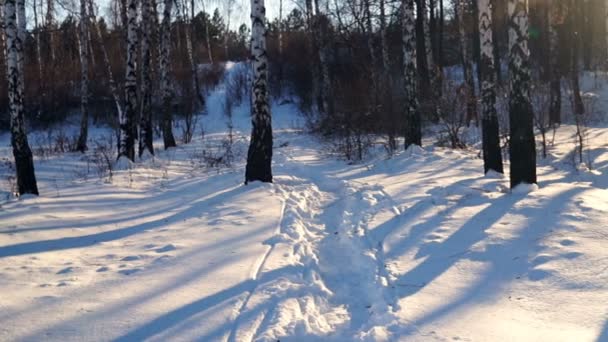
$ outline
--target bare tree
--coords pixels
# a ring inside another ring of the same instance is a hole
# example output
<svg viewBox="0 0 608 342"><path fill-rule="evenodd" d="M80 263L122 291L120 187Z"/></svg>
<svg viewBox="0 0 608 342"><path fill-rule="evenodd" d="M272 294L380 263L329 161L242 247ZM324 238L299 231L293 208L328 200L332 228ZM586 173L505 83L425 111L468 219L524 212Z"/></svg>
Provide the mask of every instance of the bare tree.
<svg viewBox="0 0 608 342"><path fill-rule="evenodd" d="M151 59L150 36L152 29L152 20L153 12L151 0L142 0L142 22L140 50L141 54L141 83L140 100L141 98L140 115L139 142L139 155L140 157L147 151L154 156L153 139L152 114L151 101Z"/></svg>
<svg viewBox="0 0 608 342"><path fill-rule="evenodd" d="M172 130L172 115L171 104L173 97L173 93L170 84L169 77L171 38L171 15L173 3L173 0L165 0L164 3L163 16L160 35L160 53L159 53L160 84L163 100L163 113L162 126L164 146L166 149L177 146L175 140Z"/></svg>
<svg viewBox="0 0 608 342"><path fill-rule="evenodd" d="M38 191L34 168L32 153L29 146L26 131L25 132L23 81L23 47L24 43L21 38L26 35L19 32L25 28L25 23L20 23L20 20L25 20L25 5L23 1L17 0L5 0L4 5L6 45L6 49L8 80L9 103L11 134L11 143L15 160L18 191L20 195L27 194L33 194L38 195ZM18 12L24 15L17 15Z"/></svg>
<svg viewBox="0 0 608 342"><path fill-rule="evenodd" d="M536 167L536 154L533 122L534 118L530 97L531 81L528 42L528 12L526 0L509 0L508 4L509 18L509 63L510 85L509 102L510 142L509 146L510 162L510 172L511 188L523 183L532 184L537 182Z"/></svg>
<svg viewBox="0 0 608 342"><path fill-rule="evenodd" d="M269 102L268 85L268 63L266 51L266 32L267 34L264 0L251 0L252 39L251 40L251 61L253 69L252 100L252 131L246 167L245 184L252 181L272 182L272 172L271 168L273 141L272 128L272 120Z"/></svg>
<svg viewBox="0 0 608 342"><path fill-rule="evenodd" d="M89 49L88 18L86 0L80 0L80 21L79 25L80 29L79 34L79 56L81 68L81 81L80 85L81 109L81 117L80 132L76 147L76 150L84 153L87 149L88 130L89 102L89 84L88 71Z"/></svg>
<svg viewBox="0 0 608 342"><path fill-rule="evenodd" d="M421 145L422 134L421 123L421 118L417 96L417 80L416 57L416 32L414 10L414 0L402 0L402 31L404 83L406 129L405 136L405 146L406 150L410 145Z"/></svg>
<svg viewBox="0 0 608 342"><path fill-rule="evenodd" d="M478 0L479 14L479 26L481 50L481 55L480 64L482 81L481 88L482 110L482 132L483 146L484 172L487 173L490 169L503 174L503 166L499 135L499 127L496 106L496 86L494 65L492 25L492 0Z"/></svg>
<svg viewBox="0 0 608 342"><path fill-rule="evenodd" d="M137 0L127 0L127 44L126 65L125 88L125 109L124 113L120 118L121 139L120 144L119 157L124 156L133 162L135 158L135 146L136 128L135 124L137 107L137 48L138 44L137 23Z"/></svg>

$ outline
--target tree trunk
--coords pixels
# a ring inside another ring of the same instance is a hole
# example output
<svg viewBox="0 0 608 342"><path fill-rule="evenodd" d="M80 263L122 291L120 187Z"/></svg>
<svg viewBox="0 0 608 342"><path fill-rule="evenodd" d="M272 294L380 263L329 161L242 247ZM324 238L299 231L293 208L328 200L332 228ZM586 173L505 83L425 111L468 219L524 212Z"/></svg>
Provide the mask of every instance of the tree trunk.
<svg viewBox="0 0 608 342"><path fill-rule="evenodd" d="M509 148L510 160L510 173L511 189L522 183L532 184L537 182L535 141L533 123L534 116L530 98L530 92L531 86L528 41L528 16L526 0L508 0L509 18L509 63L510 89L509 100L510 144Z"/></svg>
<svg viewBox="0 0 608 342"><path fill-rule="evenodd" d="M425 29L426 7L426 0L416 0L416 35L419 39L416 39L417 47L417 51L416 55L417 59L417 70L420 82L420 94L423 100L423 105L431 99L431 85L427 51L427 47Z"/></svg>
<svg viewBox="0 0 608 342"><path fill-rule="evenodd" d="M25 26L18 21L24 20L25 16L17 16L17 12L25 12L24 1L17 1L17 7L24 6L20 9L16 9L16 0L5 0L4 7L7 57L8 87L10 119L11 133L11 143L15 160L18 193L21 195L26 194L33 194L38 195L38 191L35 174L32 153L29 146L25 129L24 110L23 77L23 42L20 38L26 35L18 32Z"/></svg>
<svg viewBox="0 0 608 342"><path fill-rule="evenodd" d="M481 95L482 105L482 134L483 144L484 172L486 173L492 169L496 172L503 173L503 166L499 135L499 126L496 108L496 82L495 77L492 32L492 0L478 0L479 20L480 46Z"/></svg>
<svg viewBox="0 0 608 342"><path fill-rule="evenodd" d="M89 8L89 21L93 28L96 37L100 45L101 50L104 64L108 77L109 86L110 90L117 112L117 116L119 123L123 113L123 112L117 86L113 74L108 54L99 25L96 18L93 5L93 0L89 0L88 4Z"/></svg>
<svg viewBox="0 0 608 342"><path fill-rule="evenodd" d="M581 38L578 30L581 28L581 17L580 4L575 0L571 0L569 13L570 23L570 29L572 42L570 53L571 51L570 78L573 100L573 108L575 115L583 115L585 111L581 96L579 78L579 49L581 44L578 44Z"/></svg>
<svg viewBox="0 0 608 342"><path fill-rule="evenodd" d="M166 149L177 146L172 130L172 109L171 105L173 97L173 93L170 85L169 78L171 39L171 13L174 0L165 0L164 2L163 17L161 26L160 41L160 55L159 62L161 91L163 98L163 113L162 126L164 146Z"/></svg>
<svg viewBox="0 0 608 342"><path fill-rule="evenodd" d="M457 9L457 14L460 40L461 50L461 61L463 69L466 100L466 117L465 119L467 127L473 119L477 122L478 118L475 95L475 89L469 44L465 21L466 11L467 8L466 3L467 0L458 0Z"/></svg>
<svg viewBox="0 0 608 342"><path fill-rule="evenodd" d="M323 16L321 11L316 3L316 25L318 34L319 48L318 50L321 81L321 109L324 114L331 117L333 114L333 100L331 82L331 78L329 68L329 39L330 23L327 17Z"/></svg>
<svg viewBox="0 0 608 342"><path fill-rule="evenodd" d="M198 76L198 68L194 58L193 45L194 21L194 0L192 0L190 7L190 17L189 28L186 28L185 32L186 34L186 44L189 61L191 69L191 73L193 88L194 88L195 96L203 110L205 107L205 99L201 91L200 84ZM209 63L213 63L212 59ZM204 25L207 25L206 21ZM211 54L210 55L209 54L211 60Z"/></svg>
<svg viewBox="0 0 608 342"><path fill-rule="evenodd" d="M88 20L86 0L80 0L80 17L79 48L79 56L81 68L81 82L80 86L81 96L81 120L79 137L77 143L76 150L83 153L87 150L88 128L88 119L89 115L88 110L89 91L88 66L89 53L88 38Z"/></svg>
<svg viewBox="0 0 608 342"><path fill-rule="evenodd" d="M271 167L273 142L272 129L272 120L269 102L268 85L268 63L266 49L266 24L264 0L251 0L252 39L251 40L251 57L253 70L252 99L252 131L246 167L245 184L252 181L272 182L272 172Z"/></svg>
<svg viewBox="0 0 608 342"><path fill-rule="evenodd" d="M137 47L138 43L137 26L137 0L127 0L127 42L126 65L125 88L125 110L120 119L121 141L120 146L119 157L124 156L133 162L135 158L135 144L136 128L135 124L137 107Z"/></svg>
<svg viewBox="0 0 608 342"><path fill-rule="evenodd" d="M154 156L153 139L152 112L151 109L151 60L150 35L152 28L151 22L153 13L151 0L142 0L142 18L141 41L140 49L141 55L141 85L140 96L141 100L140 113L139 146L139 155L140 157L147 151Z"/></svg>
<svg viewBox="0 0 608 342"><path fill-rule="evenodd" d="M417 95L417 66L416 51L417 47L416 42L416 24L414 12L414 0L402 0L402 37L404 81L405 113L405 149L412 145L421 145L422 132L421 127L421 119Z"/></svg>
<svg viewBox="0 0 608 342"><path fill-rule="evenodd" d="M563 24L563 7L560 0L552 0L550 7L551 8L550 13L550 51L549 55L550 61L549 65L550 69L550 105L549 120L551 125L557 125L561 124L561 77L559 41L559 31Z"/></svg>

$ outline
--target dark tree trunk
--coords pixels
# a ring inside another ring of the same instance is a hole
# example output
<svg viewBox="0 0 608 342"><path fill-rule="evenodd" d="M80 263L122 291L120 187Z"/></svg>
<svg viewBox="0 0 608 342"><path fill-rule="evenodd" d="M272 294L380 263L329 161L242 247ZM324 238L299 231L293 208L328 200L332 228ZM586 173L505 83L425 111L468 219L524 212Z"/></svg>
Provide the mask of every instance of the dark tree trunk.
<svg viewBox="0 0 608 342"><path fill-rule="evenodd" d="M480 42L481 46L480 51L481 89L482 109L482 129L484 168L485 173L492 170L503 174L503 166L499 135L499 127L496 106L495 75L494 67L491 16L492 0L479 0L479 24Z"/></svg>
<svg viewBox="0 0 608 342"><path fill-rule="evenodd" d="M530 97L531 84L528 43L528 16L526 0L509 0L509 70L511 86L509 98L510 143L509 147L510 159L510 179L512 188L522 183L533 184L537 182L536 167L536 154L533 122L534 118Z"/></svg>
<svg viewBox="0 0 608 342"><path fill-rule="evenodd" d="M570 4L569 19L570 17L570 29L572 44L570 47L571 56L570 63L570 73L569 71L573 100L573 108L575 115L582 115L585 111L581 96L579 78L579 48L581 44L577 44L580 40L579 30L581 27L581 17L580 4L577 0L572 0Z"/></svg>
<svg viewBox="0 0 608 342"><path fill-rule="evenodd" d="M171 36L171 15L173 3L173 0L165 0L164 2L163 17L161 25L159 63L161 88L163 99L163 109L162 128L164 145L165 149L177 146L172 129L173 119L171 106L173 95L169 82L169 66L170 62Z"/></svg>
<svg viewBox="0 0 608 342"><path fill-rule="evenodd" d="M562 74L560 64L559 33L562 29L563 23L563 6L561 2L563 0L553 0L551 3L549 36L550 44L549 55L550 61L549 65L550 85L550 104L549 121L551 125L557 125L561 124L561 108L562 104L561 93L561 76Z"/></svg>
<svg viewBox="0 0 608 342"><path fill-rule="evenodd" d="M81 66L81 124L79 137L77 143L76 150L83 153L87 150L88 128L88 105L89 93L88 82L89 84L88 75L88 70L89 44L88 37L89 37L88 30L88 22L89 17L86 9L87 7L86 0L80 0L80 15L79 50L79 54Z"/></svg>
<svg viewBox="0 0 608 342"><path fill-rule="evenodd" d="M273 142L270 105L269 107L268 80L268 63L266 51L266 22L264 0L251 0L251 15L252 25L251 56L253 71L252 98L252 107L251 111L252 119L252 131L246 167L245 184L252 181L272 182L272 172L271 167Z"/></svg>
<svg viewBox="0 0 608 342"><path fill-rule="evenodd" d="M141 96L140 119L139 156L141 157L146 150L152 155L154 155L153 140L152 112L151 109L151 59L150 36L152 28L152 19L153 13L151 0L141 0L142 16L141 45Z"/></svg>

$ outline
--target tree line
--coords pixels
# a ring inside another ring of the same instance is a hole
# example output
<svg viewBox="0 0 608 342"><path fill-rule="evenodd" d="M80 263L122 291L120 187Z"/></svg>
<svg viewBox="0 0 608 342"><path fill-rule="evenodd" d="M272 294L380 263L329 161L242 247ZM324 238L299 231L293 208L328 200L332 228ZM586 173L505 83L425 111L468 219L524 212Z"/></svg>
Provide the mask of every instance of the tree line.
<svg viewBox="0 0 608 342"><path fill-rule="evenodd" d="M302 0L290 13L283 13L283 0L278 1L279 17L267 21L264 0L251 0L251 24L232 29L229 22L237 1L224 1L225 17L217 9L211 16L205 12L205 0L111 0L111 14L101 19L92 0L80 0L61 23L56 22L54 0L35 0L27 7L24 0L2 1L2 31L4 87L0 100L5 102L10 123L19 193L37 193L32 158L25 131L26 118L31 127L62 119L73 109L81 114L81 127L75 150L86 152L90 111L103 112L92 119L102 119L116 126L119 137L118 157L133 160L146 153L154 154L152 142L157 127L167 148L177 145L172 130L175 113L192 113L205 108L205 92L198 65L249 58L251 66L251 94L252 132L245 181L272 181L271 160L272 156L271 99L294 96L317 133L340 141L349 158L362 159L366 136L385 136L390 154L401 146L422 145L423 126L454 121L459 125L480 125L482 130L484 171L503 172L502 152L497 97L504 95L508 100L508 145L512 187L522 183L536 183L535 115L529 93L537 83L546 84L552 101L547 125L560 125L564 83L570 88L574 115L582 115L585 109L580 96L579 76L581 67L588 70L606 67L608 57L606 35L606 3L592 0L580 4L574 0ZM34 18L34 29L26 30L25 13L30 7ZM449 138L453 147L463 146L456 133ZM461 78L449 74L459 69Z"/></svg>

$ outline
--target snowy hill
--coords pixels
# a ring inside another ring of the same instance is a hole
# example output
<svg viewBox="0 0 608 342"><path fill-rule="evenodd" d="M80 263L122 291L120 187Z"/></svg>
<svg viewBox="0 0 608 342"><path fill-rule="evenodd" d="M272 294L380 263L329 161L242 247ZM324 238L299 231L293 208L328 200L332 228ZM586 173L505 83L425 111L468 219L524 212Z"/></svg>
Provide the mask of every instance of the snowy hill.
<svg viewBox="0 0 608 342"><path fill-rule="evenodd" d="M608 147L608 128L591 128L590 169L581 168L571 161L573 126L565 125L559 129L548 159L539 161L539 189L509 193L507 179L494 176L484 177L477 152L428 147L401 153L388 160L383 155L352 166L326 153L323 143L297 129L303 125L293 104L274 105L275 127L274 184L243 184L243 161L250 126L246 103L234 109L235 159L231 166L211 167L205 157L226 138L226 119L221 108L226 88L224 82L209 95L208 114L200 118L206 137L196 136L193 142L121 170L99 176L91 159L70 152L35 158L41 196L6 200L0 210L0 340L9 341L453 341L608 341ZM10 157L7 137L3 135L1 157ZM113 133L99 128L92 134L97 137ZM226 78L242 66L230 65ZM11 174L3 163L2 174Z"/></svg>

